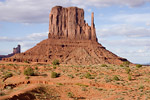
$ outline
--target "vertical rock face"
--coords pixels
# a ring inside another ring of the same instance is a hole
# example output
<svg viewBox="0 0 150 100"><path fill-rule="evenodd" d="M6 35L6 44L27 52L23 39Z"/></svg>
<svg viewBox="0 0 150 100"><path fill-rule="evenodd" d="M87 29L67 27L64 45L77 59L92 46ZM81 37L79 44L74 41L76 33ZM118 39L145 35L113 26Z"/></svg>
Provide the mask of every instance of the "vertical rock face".
<svg viewBox="0 0 150 100"><path fill-rule="evenodd" d="M96 35L94 21L94 13L92 13L92 19L91 26L89 26L86 22L85 24L84 15L84 10L80 8L74 7L64 8L60 6L55 6L57 7L52 8L51 12L49 16L49 38L66 38L80 40L91 40L95 41L97 40Z"/></svg>

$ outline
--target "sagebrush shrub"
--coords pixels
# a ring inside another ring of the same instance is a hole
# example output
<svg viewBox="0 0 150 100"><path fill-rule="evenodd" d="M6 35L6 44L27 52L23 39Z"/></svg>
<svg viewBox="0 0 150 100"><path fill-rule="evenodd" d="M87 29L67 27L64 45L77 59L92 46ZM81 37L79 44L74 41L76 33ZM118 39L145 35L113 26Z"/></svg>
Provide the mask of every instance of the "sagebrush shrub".
<svg viewBox="0 0 150 100"><path fill-rule="evenodd" d="M52 63L54 65L59 65L60 64L59 60L55 59Z"/></svg>
<svg viewBox="0 0 150 100"><path fill-rule="evenodd" d="M30 67L28 67L28 68L24 70L24 75L30 76L34 76L34 70Z"/></svg>
<svg viewBox="0 0 150 100"><path fill-rule="evenodd" d="M69 98L73 98L74 94L72 92L68 92L68 94L67 94Z"/></svg>
<svg viewBox="0 0 150 100"><path fill-rule="evenodd" d="M60 74L55 72L52 72L51 74L51 78L56 78L60 76Z"/></svg>
<svg viewBox="0 0 150 100"><path fill-rule="evenodd" d="M101 67L109 67L105 64L102 64Z"/></svg>
<svg viewBox="0 0 150 100"><path fill-rule="evenodd" d="M131 70L130 68L127 68L125 69L127 74L130 74Z"/></svg>
<svg viewBox="0 0 150 100"><path fill-rule="evenodd" d="M143 66L139 64L136 65L137 68L141 68Z"/></svg>
<svg viewBox="0 0 150 100"><path fill-rule="evenodd" d="M120 80L118 76L115 75L113 78L113 80L119 81Z"/></svg>
<svg viewBox="0 0 150 100"><path fill-rule="evenodd" d="M94 77L91 77L93 76L89 73L86 73L85 76L85 78L90 79L94 79Z"/></svg>
<svg viewBox="0 0 150 100"><path fill-rule="evenodd" d="M4 78L8 78L13 76L14 75L10 72L6 73L6 75L5 73Z"/></svg>
<svg viewBox="0 0 150 100"><path fill-rule="evenodd" d="M128 80L131 81L132 79L131 75L128 75Z"/></svg>
<svg viewBox="0 0 150 100"><path fill-rule="evenodd" d="M123 65L126 67L129 67L130 63L129 61L125 61L124 63L123 61Z"/></svg>

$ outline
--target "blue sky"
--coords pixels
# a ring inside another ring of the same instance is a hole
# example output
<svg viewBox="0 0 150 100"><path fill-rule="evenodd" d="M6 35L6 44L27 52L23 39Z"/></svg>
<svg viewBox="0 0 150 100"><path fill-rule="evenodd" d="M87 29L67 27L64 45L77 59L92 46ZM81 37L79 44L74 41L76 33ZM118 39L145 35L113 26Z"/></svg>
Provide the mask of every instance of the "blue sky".
<svg viewBox="0 0 150 100"><path fill-rule="evenodd" d="M98 41L107 49L111 51L119 56L126 58L134 63L150 63L150 0L93 0L79 0L40 0L42 1L36 0L0 0L0 47L1 45L0 51L0 55L7 54L12 52L12 48L18 46L16 45L21 44L23 52L34 46L42 40L46 39L48 34L48 30L49 14L52 7L59 5L66 7L73 6L84 8L85 12L85 17L86 21L90 24L91 18L91 12L94 12L95 16L95 22L97 33Z"/></svg>

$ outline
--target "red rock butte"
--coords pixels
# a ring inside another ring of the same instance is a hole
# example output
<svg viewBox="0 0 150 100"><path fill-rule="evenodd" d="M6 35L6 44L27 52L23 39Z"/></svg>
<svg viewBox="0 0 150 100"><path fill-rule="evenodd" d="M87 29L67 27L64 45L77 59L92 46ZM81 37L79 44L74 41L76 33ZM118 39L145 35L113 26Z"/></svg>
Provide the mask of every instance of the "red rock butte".
<svg viewBox="0 0 150 100"><path fill-rule="evenodd" d="M48 39L44 40L36 45L36 46L30 49L23 53L16 54L13 56L9 58L4 58L3 61L20 62L28 61L33 62L46 62L50 63L54 60L57 59L59 60L61 64L78 65L82 65L103 64L121 64L125 61L127 61L126 59L119 57L111 52L105 49L102 45L97 42L96 31L94 21L94 13L92 13L91 18L91 26L88 25L84 19L84 10L80 8L74 7L70 7L66 8L59 6L55 6L57 7L53 7L49 16L49 30Z"/></svg>

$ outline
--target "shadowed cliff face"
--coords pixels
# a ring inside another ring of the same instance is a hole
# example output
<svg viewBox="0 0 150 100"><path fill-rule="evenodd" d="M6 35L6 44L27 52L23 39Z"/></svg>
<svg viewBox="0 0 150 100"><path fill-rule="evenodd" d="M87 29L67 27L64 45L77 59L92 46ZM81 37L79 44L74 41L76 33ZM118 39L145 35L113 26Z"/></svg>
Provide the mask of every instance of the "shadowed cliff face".
<svg viewBox="0 0 150 100"><path fill-rule="evenodd" d="M97 40L95 31L94 18L94 13L92 13L91 24L91 26L90 26L85 22L84 17L84 10L80 8L74 7L64 8L60 6L55 6L57 7L52 8L51 12L49 16L49 38L59 37L60 38L67 38L79 40L92 40L96 41Z"/></svg>
<svg viewBox="0 0 150 100"><path fill-rule="evenodd" d="M121 64L124 62L122 61L127 61L126 59L119 57L111 52L105 49L102 45L97 42L95 27L94 20L94 13L92 13L91 20L91 26L90 26L85 22L84 17L84 10L79 8L75 7L64 8L60 6L55 6L57 7L52 8L51 12L49 16L49 34L48 39L42 41L32 48L23 53L14 55L13 57L2 59L5 61L22 62L26 61L33 62L47 62L49 63L56 59L58 59L59 60L61 64L78 65L103 64L105 63L110 64Z"/></svg>

